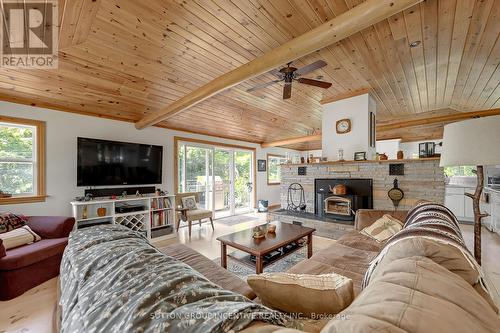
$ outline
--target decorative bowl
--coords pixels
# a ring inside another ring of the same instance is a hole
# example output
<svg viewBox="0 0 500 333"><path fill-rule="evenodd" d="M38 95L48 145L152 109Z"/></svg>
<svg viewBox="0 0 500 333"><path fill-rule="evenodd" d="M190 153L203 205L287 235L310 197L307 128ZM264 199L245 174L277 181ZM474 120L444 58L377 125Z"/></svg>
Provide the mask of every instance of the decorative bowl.
<svg viewBox="0 0 500 333"><path fill-rule="evenodd" d="M253 231L252 236L254 238L261 238L265 237L266 229L264 226L258 226L254 227L252 231Z"/></svg>

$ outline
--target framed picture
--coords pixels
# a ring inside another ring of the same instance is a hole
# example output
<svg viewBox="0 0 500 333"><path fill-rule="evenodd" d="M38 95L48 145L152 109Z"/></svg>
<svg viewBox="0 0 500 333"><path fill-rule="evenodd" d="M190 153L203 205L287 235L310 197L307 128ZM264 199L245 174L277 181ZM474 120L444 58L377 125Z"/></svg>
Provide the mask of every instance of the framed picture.
<svg viewBox="0 0 500 333"><path fill-rule="evenodd" d="M354 156L354 160L357 161L362 161L366 160L366 152L355 152Z"/></svg>
<svg viewBox="0 0 500 333"><path fill-rule="evenodd" d="M369 146L375 148L376 146L376 118L374 113L372 112L370 112L369 119Z"/></svg>
<svg viewBox="0 0 500 333"><path fill-rule="evenodd" d="M266 165L267 161L265 160L258 160L257 163L258 171L261 172L265 172L267 170Z"/></svg>

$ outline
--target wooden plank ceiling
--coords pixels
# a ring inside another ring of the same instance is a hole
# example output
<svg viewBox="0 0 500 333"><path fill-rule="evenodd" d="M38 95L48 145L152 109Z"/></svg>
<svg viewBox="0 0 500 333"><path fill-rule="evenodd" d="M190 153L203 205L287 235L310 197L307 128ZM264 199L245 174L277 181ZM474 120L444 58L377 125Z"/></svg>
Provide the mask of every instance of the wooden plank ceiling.
<svg viewBox="0 0 500 333"><path fill-rule="evenodd" d="M61 23L59 68L55 70L15 70L0 68L0 99L90 115L136 122L145 115L161 108L212 79L253 59L295 37L348 10L361 1L355 0L153 0L146 1L124 0L60 0ZM259 143L311 134L321 130L321 101L350 95L356 92L369 90L379 102L379 122L395 121L434 110L441 112L460 112L500 107L500 52L499 31L500 0L428 0L342 41L296 61L293 66L300 67L320 59L327 62L328 66L307 76L334 83L326 90L294 83L290 100L283 101L281 83L256 92L245 92L252 86L276 79L269 73L243 83L203 102L163 122L158 126ZM437 137L443 126L434 125L417 128L412 131L393 131L385 136ZM299 149L319 148L314 144L298 144L291 147ZM417 42L417 47L409 47L412 42Z"/></svg>

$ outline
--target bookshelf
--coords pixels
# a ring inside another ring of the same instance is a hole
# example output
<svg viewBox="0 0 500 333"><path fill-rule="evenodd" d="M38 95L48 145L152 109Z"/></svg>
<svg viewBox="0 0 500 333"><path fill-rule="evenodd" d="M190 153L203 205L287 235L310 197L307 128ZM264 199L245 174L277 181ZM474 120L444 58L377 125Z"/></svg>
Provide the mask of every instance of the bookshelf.
<svg viewBox="0 0 500 333"><path fill-rule="evenodd" d="M102 224L121 224L133 230L144 233L150 240L155 239L171 238L176 236L174 226L175 210L174 212L175 195L166 195L162 196L132 196L122 197L115 199L104 198L87 201L75 201L71 202L73 215L76 221L75 228L76 229ZM136 207L131 211L130 207Z"/></svg>

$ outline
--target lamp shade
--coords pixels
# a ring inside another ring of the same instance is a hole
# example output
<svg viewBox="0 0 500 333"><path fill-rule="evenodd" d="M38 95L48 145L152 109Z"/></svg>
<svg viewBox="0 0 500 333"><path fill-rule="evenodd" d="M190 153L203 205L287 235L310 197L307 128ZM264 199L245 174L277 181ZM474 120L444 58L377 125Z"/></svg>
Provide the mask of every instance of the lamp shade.
<svg viewBox="0 0 500 333"><path fill-rule="evenodd" d="M492 116L481 118L473 119L449 124L444 126L443 141L443 146L440 163L440 166L474 166L479 165L483 166L490 165L500 165L500 116Z"/></svg>

